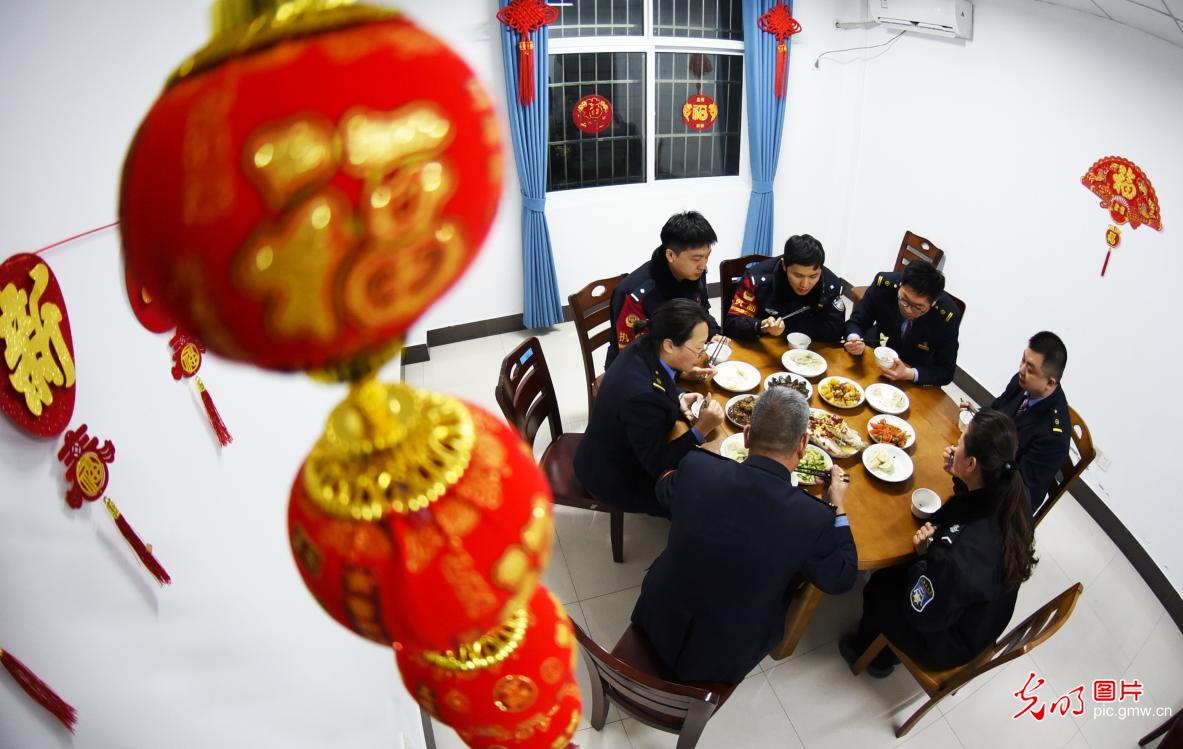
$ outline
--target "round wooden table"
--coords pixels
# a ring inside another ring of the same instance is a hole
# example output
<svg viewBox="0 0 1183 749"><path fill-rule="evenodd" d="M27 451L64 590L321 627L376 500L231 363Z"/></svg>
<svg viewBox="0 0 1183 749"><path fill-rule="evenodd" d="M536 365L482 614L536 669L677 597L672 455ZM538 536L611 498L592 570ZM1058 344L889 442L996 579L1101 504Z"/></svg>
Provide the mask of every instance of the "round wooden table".
<svg viewBox="0 0 1183 749"><path fill-rule="evenodd" d="M924 486L945 497L952 492L951 478L943 469L943 450L959 438L958 407L940 388L916 386L910 383L891 382L908 394L910 409L899 415L914 427L918 438L907 451L913 461L913 474L903 482L886 482L871 475L861 463L861 455L835 460L850 476L850 485L844 501L856 547L860 569L872 570L903 563L913 556L912 537L921 524L911 513L911 493ZM855 408L841 409L824 402L817 391L818 382L830 375L846 376L865 387L876 382L886 382L869 347L862 356L851 356L841 346L815 343L809 348L827 359L827 372L809 379L814 386L809 405L842 416L870 444L866 423L877 413L865 403ZM760 370L762 379L772 373L786 371L780 359L787 349L784 337L767 337L754 342L727 341L733 350L731 359L750 363ZM786 620L785 638L772 655L780 660L792 653L823 593L807 583L790 607ZM702 448L717 450L724 437L742 431L726 420L723 427L711 433ZM690 388L710 395L722 405L735 394L709 382ZM811 493L820 494L820 487L810 487ZM752 394L763 392L762 384Z"/></svg>

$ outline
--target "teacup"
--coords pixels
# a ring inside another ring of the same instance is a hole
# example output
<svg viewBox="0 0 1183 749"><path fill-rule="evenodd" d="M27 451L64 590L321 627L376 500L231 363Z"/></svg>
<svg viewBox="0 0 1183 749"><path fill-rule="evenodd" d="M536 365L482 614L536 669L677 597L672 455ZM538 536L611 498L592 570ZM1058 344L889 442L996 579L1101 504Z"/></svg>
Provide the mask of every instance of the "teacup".
<svg viewBox="0 0 1183 749"><path fill-rule="evenodd" d="M812 344L812 339L806 334L798 332L793 332L788 334L787 339L790 348L795 349L806 349Z"/></svg>
<svg viewBox="0 0 1183 749"><path fill-rule="evenodd" d="M966 431L975 414L967 409L962 409L959 415L959 427L962 432Z"/></svg>
<svg viewBox="0 0 1183 749"><path fill-rule="evenodd" d="M882 369L890 369L895 363L898 358L897 352L892 348L885 346L880 346L874 349L874 354L877 362Z"/></svg>
<svg viewBox="0 0 1183 749"><path fill-rule="evenodd" d="M925 520L931 517L936 511L940 509L942 502L940 497L935 491L925 488L921 488L914 491L912 495L912 513L917 519Z"/></svg>

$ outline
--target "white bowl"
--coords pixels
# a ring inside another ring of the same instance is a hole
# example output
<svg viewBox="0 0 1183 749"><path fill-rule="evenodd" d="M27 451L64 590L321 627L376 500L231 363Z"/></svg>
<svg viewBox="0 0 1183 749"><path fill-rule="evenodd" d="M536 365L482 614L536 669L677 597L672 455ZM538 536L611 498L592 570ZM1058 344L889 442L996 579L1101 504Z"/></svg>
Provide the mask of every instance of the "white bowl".
<svg viewBox="0 0 1183 749"><path fill-rule="evenodd" d="M897 352L892 348L885 346L880 346L874 349L874 354L877 362L882 369L890 369L898 358Z"/></svg>
<svg viewBox="0 0 1183 749"><path fill-rule="evenodd" d="M865 390L866 401L873 409L881 413L897 415L903 413L909 409L910 401L906 393L897 387L884 383L875 383L868 386Z"/></svg>
<svg viewBox="0 0 1183 749"><path fill-rule="evenodd" d="M974 413L968 410L961 410L958 418L960 431L965 432L967 429L974 416Z"/></svg>
<svg viewBox="0 0 1183 749"><path fill-rule="evenodd" d="M742 393L750 391L759 386L762 380L759 370L751 364L740 361L728 361L717 365L716 372L713 379L715 385L725 390L737 393Z"/></svg>
<svg viewBox="0 0 1183 749"><path fill-rule="evenodd" d="M911 500L912 513L915 517L922 520L926 520L932 516L936 511L940 509L942 502L939 494L931 489L923 488L913 491Z"/></svg>
<svg viewBox="0 0 1183 749"><path fill-rule="evenodd" d="M725 457L738 462L742 462L746 460L748 451L743 442L744 436L742 433L729 435L719 446L719 454Z"/></svg>
<svg viewBox="0 0 1183 749"><path fill-rule="evenodd" d="M892 482L901 482L906 480L913 474L913 463L907 453L895 446L882 443L875 443L863 451L862 460L864 466L870 474L882 480ZM885 454L888 458L890 463L891 471L887 472L876 466L878 456Z"/></svg>
<svg viewBox="0 0 1183 749"><path fill-rule="evenodd" d="M708 343L704 351L708 361L713 357L716 364L729 360L732 355L732 348L721 341L714 343ZM719 352L718 357L714 357L717 348Z"/></svg>
<svg viewBox="0 0 1183 749"><path fill-rule="evenodd" d="M788 334L787 341L790 347L794 349L806 349L812 344L812 339L806 334L798 332L793 332Z"/></svg>

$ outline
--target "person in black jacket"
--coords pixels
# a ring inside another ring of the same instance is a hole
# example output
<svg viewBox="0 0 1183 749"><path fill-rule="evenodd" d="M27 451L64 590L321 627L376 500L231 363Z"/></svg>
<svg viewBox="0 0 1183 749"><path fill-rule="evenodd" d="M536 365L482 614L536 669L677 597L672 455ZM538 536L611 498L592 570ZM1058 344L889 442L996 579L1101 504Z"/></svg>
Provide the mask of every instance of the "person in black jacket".
<svg viewBox="0 0 1183 749"><path fill-rule="evenodd" d="M956 368L961 313L953 298L944 291L945 278L940 271L927 262L916 261L906 266L902 273L879 273L869 287L847 323L846 351L855 356L862 355L866 345L877 346L881 334L888 336L886 345L894 349L899 357L892 368L885 371L884 375L892 380L913 382L925 385L944 385L952 382Z"/></svg>
<svg viewBox="0 0 1183 749"><path fill-rule="evenodd" d="M1067 351L1063 342L1054 332L1042 331L1031 337L1024 352L1018 373L1012 377L1005 390L990 406L1013 418L1018 432L1017 464L1025 482L1033 511L1037 510L1048 494L1056 474L1069 454L1072 426L1066 396L1060 383L1067 359Z"/></svg>
<svg viewBox="0 0 1183 749"><path fill-rule="evenodd" d="M783 256L763 261L749 266L732 300L723 301L731 304L725 316L723 329L726 335L739 340L756 340L760 335L780 336L788 332L802 332L815 341L837 342L842 338L845 327L845 308L842 298L843 285L840 279L824 265L825 253L820 242L808 234L791 236L785 243Z"/></svg>
<svg viewBox="0 0 1183 749"><path fill-rule="evenodd" d="M694 450L657 484L657 499L672 517L667 546L646 574L631 621L646 634L665 666L680 680L739 683L782 638L794 578L799 574L827 593L850 591L857 578L857 552L844 509L844 497L848 484L832 479L822 501L789 483L791 470L796 467L808 443L809 406L800 394L787 388L773 388L760 396L744 433L749 455L742 464L703 450ZM843 470L834 465L831 478L840 480Z"/></svg>
<svg viewBox="0 0 1183 749"><path fill-rule="evenodd" d="M699 305L687 299L673 299L659 308L645 325L649 331L622 352L614 365L606 372L591 413L589 423L577 449L574 464L576 475L586 490L601 503L624 511L666 515L654 496L654 483L663 472L671 469L711 431L721 424L725 415L719 403L698 393L681 393L674 384L678 372L693 368L702 360L708 337L707 312Z"/></svg>
<svg viewBox="0 0 1183 749"><path fill-rule="evenodd" d="M608 342L605 368L610 367L618 354L634 340L638 333L636 326L648 318L667 301L677 298L689 299L702 307L706 314L709 337L714 339L721 327L710 314L706 276L707 264L717 237L709 222L698 212L690 211L672 215L661 229L661 245L654 250L649 260L631 273L614 289L610 302L610 311L614 334ZM712 368L693 367L686 374L687 378L705 380L715 373Z"/></svg>
<svg viewBox="0 0 1183 749"><path fill-rule="evenodd" d="M967 664L995 642L1013 616L1019 585L1030 576L1034 563L1032 512L1016 462L1017 436L1012 420L998 411L984 409L976 414L956 446L945 449L945 468L954 478L954 494L914 535L913 542L918 559L910 565L881 570L873 575L863 591L864 610L857 634L843 637L838 646L843 657L852 664L880 633L902 651L929 669L947 669ZM889 674L897 659L887 647L872 662L867 672L881 678Z"/></svg>

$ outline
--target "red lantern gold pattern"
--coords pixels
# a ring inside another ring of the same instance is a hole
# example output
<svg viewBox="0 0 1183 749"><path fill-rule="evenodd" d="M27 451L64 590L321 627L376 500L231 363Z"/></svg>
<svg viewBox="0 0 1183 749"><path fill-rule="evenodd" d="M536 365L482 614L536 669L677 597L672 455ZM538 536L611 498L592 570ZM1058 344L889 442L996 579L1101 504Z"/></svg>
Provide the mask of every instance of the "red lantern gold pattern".
<svg viewBox="0 0 1183 749"><path fill-rule="evenodd" d="M50 267L34 254L18 254L7 259L0 267L0 343L2 347L0 374L0 409L15 424L33 435L46 437L58 435L66 428L73 413L75 398L75 370L72 340L68 316L61 289Z"/></svg>
<svg viewBox="0 0 1183 749"><path fill-rule="evenodd" d="M282 5L269 15L219 31L211 45L182 66L139 128L124 167L120 211L126 262L147 289L158 290L177 322L218 354L274 369L329 369L348 374L374 369L423 310L458 278L477 252L495 212L502 179L500 136L490 101L467 66L440 41L389 11L320 0Z"/></svg>
<svg viewBox="0 0 1183 749"><path fill-rule="evenodd" d="M426 711L454 729L463 741L476 749L566 749L578 725L581 703L575 679L576 649L573 630L564 610L543 586L538 587L528 605L476 642L449 652L417 652L404 649L396 654L404 685Z"/></svg>
<svg viewBox="0 0 1183 749"><path fill-rule="evenodd" d="M609 127L612 121L612 104L605 98L597 94L590 94L580 99L573 108L572 113L573 122L580 131L590 134L596 134Z"/></svg>
<svg viewBox="0 0 1183 749"><path fill-rule="evenodd" d="M549 556L552 539L551 498L548 484L517 435L501 421L479 408L445 396L369 381L355 388L335 411L293 485L289 507L290 542L303 579L322 607L342 625L375 642L425 649L445 649L476 638L522 606L532 592Z"/></svg>
<svg viewBox="0 0 1183 749"><path fill-rule="evenodd" d="M1081 179L1081 183L1101 199L1100 206L1109 211L1111 219L1118 225L1128 223L1133 230L1142 225L1161 231L1162 227L1160 208L1154 187L1142 169L1132 162L1122 157L1109 156L1096 161ZM1120 232L1116 226L1111 225L1106 234L1106 240L1109 247L1100 276L1105 276L1112 250L1120 244Z"/></svg>
<svg viewBox="0 0 1183 749"><path fill-rule="evenodd" d="M718 117L718 107L714 100L702 93L691 95L682 106L682 117L684 124L694 130L701 131L710 128L716 121Z"/></svg>

